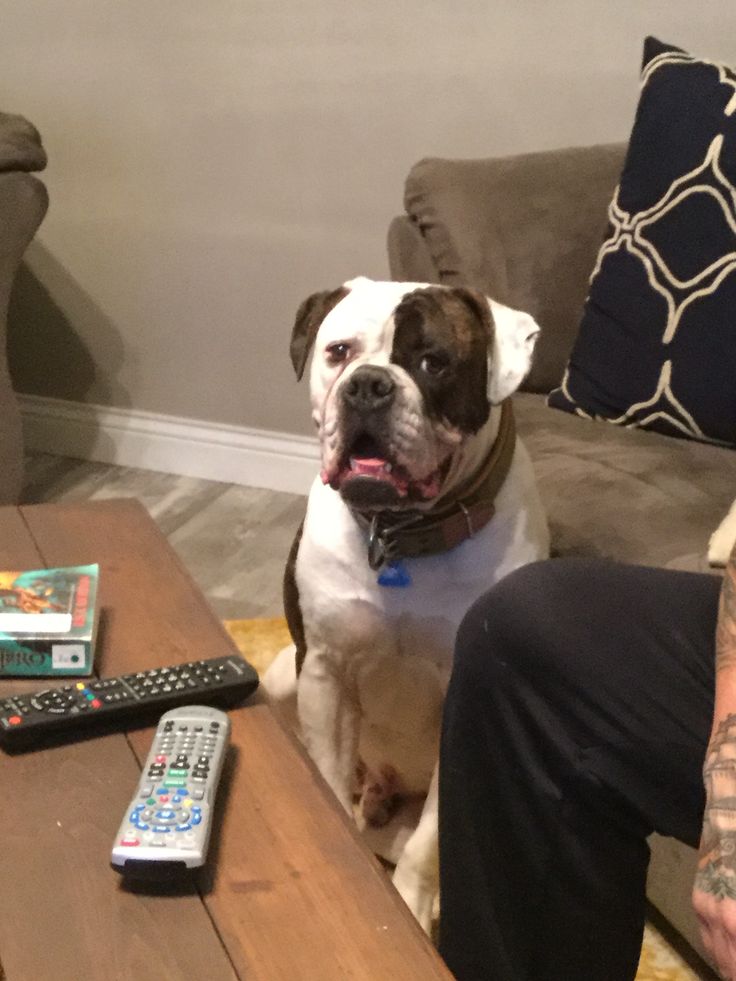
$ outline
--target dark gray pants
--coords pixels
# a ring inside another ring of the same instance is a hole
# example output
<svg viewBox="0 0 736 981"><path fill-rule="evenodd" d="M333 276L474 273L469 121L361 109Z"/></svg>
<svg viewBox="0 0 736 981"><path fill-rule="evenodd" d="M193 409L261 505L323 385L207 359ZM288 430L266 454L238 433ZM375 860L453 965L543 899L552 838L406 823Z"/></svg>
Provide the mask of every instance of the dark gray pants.
<svg viewBox="0 0 736 981"><path fill-rule="evenodd" d="M627 981L635 976L643 930L645 883L649 852L645 838L653 830L697 846L704 802L701 772L711 723L714 673L714 637L720 578L589 560L557 559L530 565L508 576L473 606L460 628L445 710L440 759L441 952L459 981Z"/></svg>

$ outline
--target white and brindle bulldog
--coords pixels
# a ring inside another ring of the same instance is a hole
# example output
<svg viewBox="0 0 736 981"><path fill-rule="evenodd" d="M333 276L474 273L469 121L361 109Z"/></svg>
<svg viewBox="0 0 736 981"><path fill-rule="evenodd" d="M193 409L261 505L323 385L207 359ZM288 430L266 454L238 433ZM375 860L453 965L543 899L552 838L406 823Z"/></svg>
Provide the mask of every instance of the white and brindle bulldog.
<svg viewBox="0 0 736 981"><path fill-rule="evenodd" d="M311 404L321 446L322 472L311 489L305 521L293 547L285 578L286 613L295 645L281 652L263 679L266 692L278 703L296 697L299 732L318 768L346 810L353 814L357 774L360 780L359 824L376 826L388 822L398 801L411 797L424 799L420 818L404 842L394 872L395 885L424 928L429 931L438 885L437 834L437 762L442 706L451 668L455 632L467 608L502 576L548 554L549 538L529 458L514 431L510 397L529 369L539 327L529 315L498 304L472 289L356 279L337 289L311 296L299 309L291 341L291 359L300 379L312 347Z"/></svg>

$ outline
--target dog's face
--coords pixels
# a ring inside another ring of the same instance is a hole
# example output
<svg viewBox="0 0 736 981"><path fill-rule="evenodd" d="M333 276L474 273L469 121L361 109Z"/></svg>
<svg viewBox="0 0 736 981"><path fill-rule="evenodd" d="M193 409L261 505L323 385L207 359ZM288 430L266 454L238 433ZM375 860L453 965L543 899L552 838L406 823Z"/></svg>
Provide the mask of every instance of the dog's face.
<svg viewBox="0 0 736 981"><path fill-rule="evenodd" d="M333 291L313 295L301 305L292 334L291 355L297 376L301 378L311 347L314 351L310 382L312 416L319 433L322 453L322 478L352 505L364 509L423 505L439 496L452 463L468 441L486 427L492 405L512 394L530 368L533 349L539 329L532 317L495 303L472 289L374 281L360 278Z"/></svg>

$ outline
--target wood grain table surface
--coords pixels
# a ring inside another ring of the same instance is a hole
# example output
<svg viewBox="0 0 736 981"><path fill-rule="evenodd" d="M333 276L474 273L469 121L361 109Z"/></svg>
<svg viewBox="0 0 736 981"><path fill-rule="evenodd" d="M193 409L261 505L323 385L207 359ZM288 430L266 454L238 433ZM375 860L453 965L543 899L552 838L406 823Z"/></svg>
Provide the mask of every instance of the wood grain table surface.
<svg viewBox="0 0 736 981"><path fill-rule="evenodd" d="M218 797L210 863L188 886L130 886L109 866L112 841L134 790L153 735L153 728L101 735L11 756L0 753L1 826L0 853L0 964L6 981L229 981L251 979L267 981L413 981L451 978L443 963L293 737L279 723L258 694L232 713L232 740ZM130 499L0 508L0 569L99 563L101 618L95 673L110 676L232 652L234 645L160 531L140 504ZM51 686L44 680L0 680L0 696Z"/></svg>

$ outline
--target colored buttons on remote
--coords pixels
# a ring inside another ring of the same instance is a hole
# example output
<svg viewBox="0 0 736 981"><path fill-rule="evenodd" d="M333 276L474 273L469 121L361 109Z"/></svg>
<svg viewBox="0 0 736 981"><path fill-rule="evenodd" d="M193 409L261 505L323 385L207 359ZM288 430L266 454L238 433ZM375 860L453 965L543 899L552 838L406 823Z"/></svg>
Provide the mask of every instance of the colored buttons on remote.
<svg viewBox="0 0 736 981"><path fill-rule="evenodd" d="M118 870L138 875L146 867L145 877L157 875L156 864L164 877L175 867L196 869L205 863L210 834L211 808L221 772L230 730L229 719L220 711L202 705L176 709L164 716L160 723L144 764L143 775L113 846L112 863ZM135 860L125 857L130 848L119 845L121 840L137 839L143 846L136 851Z"/></svg>
<svg viewBox="0 0 736 981"><path fill-rule="evenodd" d="M233 705L248 696L258 685L257 674L237 653L226 656L144 671L107 679L85 679L61 686L0 699L0 743L7 748L36 747L45 735L68 733L73 737L79 728L91 726L98 720L117 724L121 728L145 724L154 710L167 711L187 701L202 704ZM174 740L182 736L184 741L176 744L176 748L189 757L186 762L182 760L178 769L193 770L197 756L211 753L213 746L206 743L208 737L217 738L218 730L208 720L191 719L189 724L177 721L163 730L160 751L164 755L174 750ZM158 775L155 769L150 776L155 779ZM181 726L187 726L182 733L178 731Z"/></svg>

